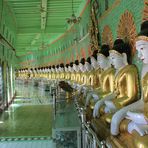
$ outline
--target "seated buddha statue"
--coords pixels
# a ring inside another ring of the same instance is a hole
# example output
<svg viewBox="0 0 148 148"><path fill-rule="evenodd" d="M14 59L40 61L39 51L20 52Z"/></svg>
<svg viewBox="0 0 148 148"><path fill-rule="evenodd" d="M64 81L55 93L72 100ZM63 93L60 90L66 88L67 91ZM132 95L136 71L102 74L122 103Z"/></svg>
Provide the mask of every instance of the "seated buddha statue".
<svg viewBox="0 0 148 148"><path fill-rule="evenodd" d="M93 103L96 99L96 102L99 98L99 91L101 87L101 74L104 69L101 67L100 66L100 62L104 63L105 61L102 62L100 59L99 55L98 57L98 52L96 52L94 56L93 54L91 57L92 64L94 68L94 69L98 69L96 73L94 73L94 80L93 84L94 82L93 86L94 84L93 89L94 87L93 91L90 91L87 96L86 98L86 102L85 106L86 106L91 102L89 102L92 97ZM101 53L103 50L103 53L109 54L109 46L105 45L104 44L101 48ZM106 67L108 65L105 65L105 69ZM93 58L96 57L96 60ZM107 52L104 52L105 51ZM94 64L95 63L97 64Z"/></svg>
<svg viewBox="0 0 148 148"><path fill-rule="evenodd" d="M130 56L130 49L126 44L122 43L122 41L121 39L117 39L116 42L119 43L117 42L121 43L118 45L118 44L111 50L110 51L110 58L116 70L115 81L115 89L114 93L116 97L113 97L112 99L104 101L105 105L104 111L106 112L104 113L112 114L123 107L128 105L132 103L137 100L138 92L138 77L137 68L133 65L129 65L127 60L127 56ZM109 119L107 118L105 119L107 119L106 121ZM121 47L118 47L119 46ZM131 85L128 85L129 84Z"/></svg>
<svg viewBox="0 0 148 148"><path fill-rule="evenodd" d="M69 69L68 70L69 64L66 64L64 68L65 72L65 80L68 81L70 80L71 75Z"/></svg>
<svg viewBox="0 0 148 148"><path fill-rule="evenodd" d="M80 60L79 67L81 75L80 81L81 82L77 83L77 89L80 94L83 87L86 83L86 69L84 65L85 65L85 59L83 58Z"/></svg>
<svg viewBox="0 0 148 148"><path fill-rule="evenodd" d="M64 64L62 62L59 67L60 76L60 80L64 80L65 75L64 68Z"/></svg>
<svg viewBox="0 0 148 148"><path fill-rule="evenodd" d="M73 64L75 63L71 62L70 65L71 78L71 83L72 87L75 81L76 75L75 69L74 71Z"/></svg>
<svg viewBox="0 0 148 148"><path fill-rule="evenodd" d="M56 78L56 73L55 66L54 64L51 68L52 74L52 80L55 80Z"/></svg>
<svg viewBox="0 0 148 148"><path fill-rule="evenodd" d="M98 126L96 127L95 125L95 128L97 128L98 133L103 134L99 136L106 138L105 137L109 134L106 134L106 132L102 133L102 129L109 131L109 128L108 128L111 122L113 114L119 110L120 109L136 101L138 96L138 74L136 66L128 64L130 61L130 46L121 39L116 39L118 40L115 40L113 49L109 51L109 55L111 63L114 67L116 71L115 74L114 86L115 88L113 92L103 98L103 102L100 107L99 105L98 111L100 115L100 118L94 120L93 123L94 123Z"/></svg>
<svg viewBox="0 0 148 148"><path fill-rule="evenodd" d="M79 62L80 61L76 60L75 61L73 64L73 68L75 72L75 81L73 83L73 87L76 91L77 89L77 87L80 83L81 79L81 75L79 66Z"/></svg>
<svg viewBox="0 0 148 148"><path fill-rule="evenodd" d="M48 79L51 80L52 76L51 67L50 65L48 68Z"/></svg>
<svg viewBox="0 0 148 148"><path fill-rule="evenodd" d="M79 101L80 99L81 104L85 105L84 104L83 93L83 87L86 87L87 81L87 76L85 64L85 60L83 57L80 61L79 66L81 78L80 77L80 81L81 82L77 83L77 88L76 86L77 92L77 97Z"/></svg>
<svg viewBox="0 0 148 148"><path fill-rule="evenodd" d="M45 80L46 76L46 68L43 68L43 77Z"/></svg>
<svg viewBox="0 0 148 148"><path fill-rule="evenodd" d="M95 118L98 114L98 109L101 104L102 101L98 101L103 98L109 95L113 92L114 88L114 79L115 69L112 67L111 66L110 61L108 57L109 57L109 46L107 45L102 45L101 49L97 56L98 60L98 64L100 68L102 70L100 78L100 87L98 89L94 89L94 90L91 95L93 95L89 98L87 98L86 104L90 111L90 116L92 119L92 114Z"/></svg>
<svg viewBox="0 0 148 148"><path fill-rule="evenodd" d="M90 76L91 73L90 73L92 69L90 58L89 56L85 62L85 59L81 59L80 66L80 70L82 71L81 76L81 84L79 88L81 88L79 90L82 94L83 92L83 96L86 96L87 91L90 89L87 87L91 85L91 81L89 80L91 80L89 76Z"/></svg>
<svg viewBox="0 0 148 148"><path fill-rule="evenodd" d="M55 74L56 80L58 81L60 77L59 65L56 65L55 70L56 73Z"/></svg>
<svg viewBox="0 0 148 148"><path fill-rule="evenodd" d="M113 116L111 124L111 133L112 135L116 135L116 137L117 138L113 137L113 141L114 141L118 140L116 138L119 140L125 139L127 142L124 144L129 145L133 148L137 148L139 147L146 148L148 145L148 21L146 21L142 23L141 27L141 31L137 37L136 40L136 49L138 53L138 57L142 63L141 80L141 99L140 99L136 102L129 105L120 110Z"/></svg>

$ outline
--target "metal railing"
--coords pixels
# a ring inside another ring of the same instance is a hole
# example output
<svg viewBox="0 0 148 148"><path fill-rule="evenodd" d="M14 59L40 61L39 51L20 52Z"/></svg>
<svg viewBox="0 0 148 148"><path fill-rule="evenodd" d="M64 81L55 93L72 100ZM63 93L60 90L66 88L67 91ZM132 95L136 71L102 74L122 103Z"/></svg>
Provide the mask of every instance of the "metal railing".
<svg viewBox="0 0 148 148"><path fill-rule="evenodd" d="M86 113L85 109L80 107L76 99L75 101L75 105L78 112L79 117L80 117L82 132L82 148L105 148L106 146L105 141L100 141L97 136L95 132L91 129L90 124L90 123L86 121Z"/></svg>

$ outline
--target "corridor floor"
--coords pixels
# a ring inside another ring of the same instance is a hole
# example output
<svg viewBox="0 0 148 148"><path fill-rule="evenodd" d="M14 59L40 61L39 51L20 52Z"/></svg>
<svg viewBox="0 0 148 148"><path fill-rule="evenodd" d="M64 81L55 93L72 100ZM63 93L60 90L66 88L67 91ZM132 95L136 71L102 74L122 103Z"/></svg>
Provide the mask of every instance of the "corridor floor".
<svg viewBox="0 0 148 148"><path fill-rule="evenodd" d="M0 148L43 148L50 147L54 148L54 145L51 139L52 131L52 99L48 92L38 88L31 85L23 85L17 84L16 88L16 92L17 92L16 98L13 103L0 117Z"/></svg>

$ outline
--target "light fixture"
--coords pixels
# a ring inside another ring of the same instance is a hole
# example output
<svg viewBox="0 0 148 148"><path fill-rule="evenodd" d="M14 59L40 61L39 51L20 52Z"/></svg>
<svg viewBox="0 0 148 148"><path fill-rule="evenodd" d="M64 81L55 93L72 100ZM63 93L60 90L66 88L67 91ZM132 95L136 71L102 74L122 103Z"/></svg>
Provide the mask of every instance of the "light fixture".
<svg viewBox="0 0 148 148"><path fill-rule="evenodd" d="M74 13L73 2L73 0L72 1L72 14L70 18L67 18L67 23L69 24L73 24L80 23L81 17L76 17Z"/></svg>

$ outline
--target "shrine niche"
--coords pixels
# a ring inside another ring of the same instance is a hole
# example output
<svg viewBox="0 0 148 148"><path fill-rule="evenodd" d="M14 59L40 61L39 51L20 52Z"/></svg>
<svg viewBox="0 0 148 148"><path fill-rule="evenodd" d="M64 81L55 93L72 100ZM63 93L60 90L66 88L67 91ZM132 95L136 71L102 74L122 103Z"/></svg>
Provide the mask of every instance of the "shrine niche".
<svg viewBox="0 0 148 148"><path fill-rule="evenodd" d="M136 31L136 26L134 21L133 16L129 11L125 11L125 13L121 16L117 30L117 37L124 39L126 41L128 41L132 48L132 55L134 54L136 50L135 47L135 38L137 34Z"/></svg>
<svg viewBox="0 0 148 148"><path fill-rule="evenodd" d="M106 25L103 30L102 35L102 44L106 44L110 46L111 49L113 46L113 35L111 30L109 26L107 25Z"/></svg>
<svg viewBox="0 0 148 148"><path fill-rule="evenodd" d="M90 10L90 26L89 30L90 38L90 44L91 50L94 50L99 49L99 34L98 25L97 14L96 10L97 12L96 5L92 4Z"/></svg>
<svg viewBox="0 0 148 148"><path fill-rule="evenodd" d="M143 17L143 21L148 20L148 1L146 0L144 0L144 4Z"/></svg>

